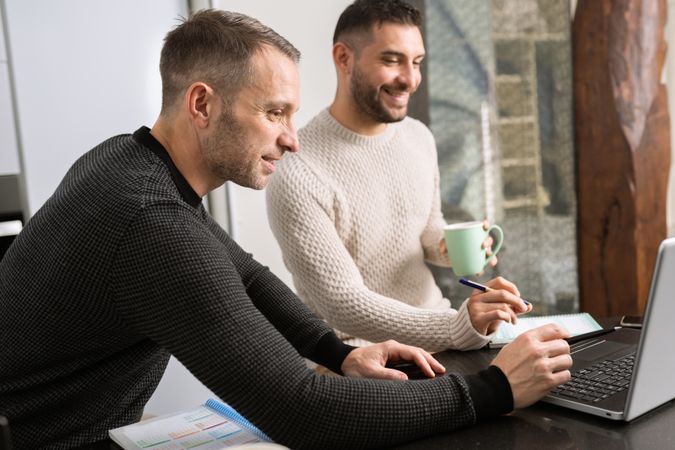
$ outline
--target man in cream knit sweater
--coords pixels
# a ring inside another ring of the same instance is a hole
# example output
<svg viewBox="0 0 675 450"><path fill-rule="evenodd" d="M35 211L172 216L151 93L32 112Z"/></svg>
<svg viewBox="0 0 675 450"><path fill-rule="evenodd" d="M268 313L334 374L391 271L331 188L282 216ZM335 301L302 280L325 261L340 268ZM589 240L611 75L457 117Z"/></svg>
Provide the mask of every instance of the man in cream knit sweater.
<svg viewBox="0 0 675 450"><path fill-rule="evenodd" d="M435 142L428 128L418 121L406 116L408 100L421 81L420 66L425 55L420 26L420 12L399 0L357 1L343 12L335 29L333 55L338 81L336 96L332 105L312 119L299 133L301 152L286 158L271 181L266 195L271 227L282 249L285 262L292 274L299 296L334 328L342 339L355 346L390 339L436 351L446 349L475 349L485 345L501 320L514 321L517 314L529 311L520 299L516 286L500 277L488 283L495 291L475 294L455 311L443 297L424 261L449 268L450 264L441 243L444 223L440 208L439 177Z"/></svg>

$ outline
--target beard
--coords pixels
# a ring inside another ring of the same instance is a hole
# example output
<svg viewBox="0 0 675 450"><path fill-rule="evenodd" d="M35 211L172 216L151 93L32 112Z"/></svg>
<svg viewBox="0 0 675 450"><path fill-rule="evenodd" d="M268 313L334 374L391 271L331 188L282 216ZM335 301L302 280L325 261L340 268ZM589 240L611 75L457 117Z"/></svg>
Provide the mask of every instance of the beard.
<svg viewBox="0 0 675 450"><path fill-rule="evenodd" d="M204 157L211 172L224 181L231 181L241 186L261 190L266 186L267 180L259 171L257 152L249 142L247 135L246 128L238 123L231 112L225 110L216 124L217 129L213 135L205 140L202 145Z"/></svg>
<svg viewBox="0 0 675 450"><path fill-rule="evenodd" d="M355 65L351 80L350 87L354 103L359 111L366 116L380 123L389 123L398 122L404 119L407 114L407 107L397 110L387 108L380 99L380 90L369 83L364 73ZM388 88L403 90L406 86L385 86Z"/></svg>

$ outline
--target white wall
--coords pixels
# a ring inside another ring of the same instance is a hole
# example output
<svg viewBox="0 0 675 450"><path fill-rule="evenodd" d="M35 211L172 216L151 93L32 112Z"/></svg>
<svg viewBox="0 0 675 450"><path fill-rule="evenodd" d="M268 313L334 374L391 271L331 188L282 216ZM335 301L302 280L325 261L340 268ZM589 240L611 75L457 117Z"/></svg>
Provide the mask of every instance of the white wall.
<svg viewBox="0 0 675 450"><path fill-rule="evenodd" d="M67 170L78 157L104 139L116 134L133 132L141 125L152 125L161 107L161 85L158 68L159 54L164 36L179 14L186 14L185 2L180 0L125 0L103 1L79 0L5 0L12 71L14 75L26 189L29 216L33 214L53 192Z"/></svg>

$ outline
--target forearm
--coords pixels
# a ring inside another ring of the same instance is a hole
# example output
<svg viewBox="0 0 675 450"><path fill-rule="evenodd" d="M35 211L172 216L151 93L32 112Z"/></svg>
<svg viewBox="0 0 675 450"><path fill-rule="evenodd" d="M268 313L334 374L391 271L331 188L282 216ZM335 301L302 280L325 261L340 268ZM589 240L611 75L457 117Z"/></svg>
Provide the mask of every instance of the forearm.
<svg viewBox="0 0 675 450"><path fill-rule="evenodd" d="M498 368L492 367L475 375L464 377L454 374L430 380L411 382L397 382L377 380L357 380L322 376L313 374L307 382L312 388L304 391L305 395L288 400L297 404L297 417L284 416L280 423L276 423L280 438L274 440L293 448L379 448L425 437L429 435L446 432L510 412L513 408L510 388L507 380ZM320 406L322 412L315 414L312 410L316 397L330 399L330 407ZM294 423L303 423L302 427L288 426Z"/></svg>
<svg viewBox="0 0 675 450"><path fill-rule="evenodd" d="M266 431L275 441L292 448L336 448L381 448L448 431L475 423L476 417L468 386L462 378L454 375L421 382L396 382L377 380L351 379L310 374L303 384L310 387L287 398L292 415L287 410L275 411L279 415L272 420Z"/></svg>
<svg viewBox="0 0 675 450"><path fill-rule="evenodd" d="M344 358L353 347L342 344L329 326L308 309L288 286L287 286L266 267L261 265L242 249L213 222L210 223L211 229L226 246L230 255L240 261L238 269L246 288L248 296L257 308L296 349L301 355L338 373Z"/></svg>
<svg viewBox="0 0 675 450"><path fill-rule="evenodd" d="M324 366L337 373L341 373L341 366L344 359L353 347L342 343L330 327L307 308L290 289L269 271L264 271L248 286L247 291L254 304L275 327L302 356Z"/></svg>
<svg viewBox="0 0 675 450"><path fill-rule="evenodd" d="M488 342L489 338L478 333L473 327L465 303L458 310L448 309L439 311L413 307L397 300L380 295L363 287L355 289L339 288L332 290L324 284L325 290L316 286L306 292L311 298L311 302L320 314L330 325L347 334L374 342L379 342L389 339L393 339L405 344L421 347L431 352L452 349L466 350L480 348Z"/></svg>

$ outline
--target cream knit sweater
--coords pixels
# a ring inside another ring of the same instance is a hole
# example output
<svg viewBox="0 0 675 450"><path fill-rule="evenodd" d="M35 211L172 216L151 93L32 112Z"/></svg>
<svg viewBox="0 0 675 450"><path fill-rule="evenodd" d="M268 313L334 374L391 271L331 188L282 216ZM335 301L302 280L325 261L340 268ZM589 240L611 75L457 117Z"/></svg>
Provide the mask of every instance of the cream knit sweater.
<svg viewBox="0 0 675 450"><path fill-rule="evenodd" d="M384 133L377 136L358 135L344 128L325 109L299 132L301 151L297 154L287 154L270 180L267 192L268 215L273 232L281 247L285 263L292 274L299 296L320 316L326 320L347 343L358 345L392 339L432 351L447 349L472 349L482 347L490 338L481 335L472 327L465 302L457 312L443 297L424 261L448 267L448 261L438 253L444 222L440 210L439 179L435 143L429 130L420 122L411 118L388 125Z"/></svg>

